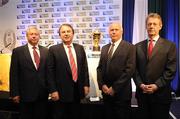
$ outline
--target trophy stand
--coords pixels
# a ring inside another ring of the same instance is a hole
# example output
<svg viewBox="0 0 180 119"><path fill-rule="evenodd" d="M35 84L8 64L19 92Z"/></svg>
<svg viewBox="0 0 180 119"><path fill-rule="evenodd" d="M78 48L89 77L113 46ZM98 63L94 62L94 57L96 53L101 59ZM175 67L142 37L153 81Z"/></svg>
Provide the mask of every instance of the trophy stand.
<svg viewBox="0 0 180 119"><path fill-rule="evenodd" d="M101 54L100 49L99 42L101 37L101 33L97 30L95 31L91 34L92 38L92 42L93 46L91 51L88 51L86 52L88 65L89 74L90 84L90 91L87 97L90 97L90 101L99 101L102 97L101 90L100 92L97 80L97 76L96 67L98 66L100 57L100 52Z"/></svg>
<svg viewBox="0 0 180 119"><path fill-rule="evenodd" d="M100 51L100 46L93 46L93 51Z"/></svg>

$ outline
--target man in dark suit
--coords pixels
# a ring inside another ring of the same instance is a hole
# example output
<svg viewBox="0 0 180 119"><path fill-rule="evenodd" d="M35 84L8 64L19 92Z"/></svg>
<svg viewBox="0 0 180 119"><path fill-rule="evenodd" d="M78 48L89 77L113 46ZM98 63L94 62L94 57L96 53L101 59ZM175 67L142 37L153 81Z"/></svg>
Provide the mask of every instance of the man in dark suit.
<svg viewBox="0 0 180 119"><path fill-rule="evenodd" d="M86 96L89 92L89 78L87 62L86 55L83 46L80 45L75 43L72 43L74 34L74 30L70 24L62 24L59 29L59 33L61 40L62 38L62 43L57 45L55 45L49 48L49 58L48 68L49 70L48 75L50 91L52 100L54 101L53 108L53 119L64 119L79 118L80 108L80 100Z"/></svg>
<svg viewBox="0 0 180 119"><path fill-rule="evenodd" d="M99 64L97 68L97 74L98 82L100 90L102 90L103 99L105 107L106 112L105 113L107 118L122 119L129 119L130 114L131 98L132 91L131 82L131 77L135 70L135 55L136 51L135 50L135 46L123 40L122 39L123 29L121 25L117 23L112 23L109 28L109 34L111 38L111 43L104 46L102 48Z"/></svg>
<svg viewBox="0 0 180 119"><path fill-rule="evenodd" d="M134 81L135 81L137 88L136 95L140 112L140 119L169 119L169 112L171 100L171 81L173 80L176 70L176 48L175 44L167 40L160 37L159 34L160 29L161 31L162 25L162 21L160 16L156 13L153 13L149 14L146 20L146 27L149 39L143 41L136 44L136 49L137 53L136 54L137 68Z"/></svg>
<svg viewBox="0 0 180 119"><path fill-rule="evenodd" d="M19 103L20 109L20 119L46 119L47 109L48 93L47 86L47 82L46 78L47 72L46 70L47 64L48 49L37 44L40 38L40 34L39 30L35 27L34 26L30 26L27 30L26 34L28 43L26 45L15 48L12 53L10 72L10 95L12 99L15 103Z"/></svg>

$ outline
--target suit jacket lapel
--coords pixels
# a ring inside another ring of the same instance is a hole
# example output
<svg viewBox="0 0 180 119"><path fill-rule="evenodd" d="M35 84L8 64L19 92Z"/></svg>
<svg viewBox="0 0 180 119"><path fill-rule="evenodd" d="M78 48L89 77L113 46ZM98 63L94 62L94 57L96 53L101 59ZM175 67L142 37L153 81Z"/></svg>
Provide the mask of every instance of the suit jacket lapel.
<svg viewBox="0 0 180 119"><path fill-rule="evenodd" d="M121 41L117 48L114 52L110 60L111 63L111 60L115 59L113 58L116 57L117 54L122 46L120 45L124 44L122 42L124 41ZM104 52L106 52L105 59L108 60L109 47L110 48L111 47L111 43L109 43L106 48Z"/></svg>
<svg viewBox="0 0 180 119"><path fill-rule="evenodd" d="M81 56L81 52L78 48L76 44L73 44L75 50L76 56L77 66L77 70L79 73L79 67L78 67L80 63L81 60L79 59L83 56Z"/></svg>
<svg viewBox="0 0 180 119"><path fill-rule="evenodd" d="M42 46L37 46L39 47L40 57L40 62L39 69L40 69L44 61L43 59L45 59L45 53L42 48Z"/></svg>
<svg viewBox="0 0 180 119"><path fill-rule="evenodd" d="M145 40L140 43L141 44L136 45L136 49L138 53L139 56L140 54L142 58L143 56L145 61L146 60L148 59L147 49L148 47L147 48L148 44L147 40Z"/></svg>
<svg viewBox="0 0 180 119"><path fill-rule="evenodd" d="M67 69L67 71L71 73L71 69L68 59L67 55L69 54L66 54L66 52L62 43L61 42L59 49L58 53L59 51L59 56L62 56L63 59L61 60L64 61L65 65Z"/></svg>
<svg viewBox="0 0 180 119"><path fill-rule="evenodd" d="M147 62L148 62L149 59L148 58L147 50L148 46L148 42L147 39L143 41L142 44L140 44L139 48L138 46L136 50L140 50L138 52L140 53L137 55L142 55L140 56L144 57L144 61Z"/></svg>
<svg viewBox="0 0 180 119"><path fill-rule="evenodd" d="M114 53L111 59L111 60L115 58L119 52L123 51L124 43L124 41L122 39L121 41Z"/></svg>
<svg viewBox="0 0 180 119"><path fill-rule="evenodd" d="M24 48L23 52L25 57L26 57L26 60L30 63L28 63L31 68L36 69L36 67L34 65L33 61L31 57L30 52L28 48L28 45L25 45Z"/></svg>
<svg viewBox="0 0 180 119"><path fill-rule="evenodd" d="M122 39L121 41L114 53L112 57L113 58L117 55L120 50L121 52L121 48L123 48L124 42Z"/></svg>
<svg viewBox="0 0 180 119"><path fill-rule="evenodd" d="M147 54L148 43L146 39L141 46L142 50L144 54L144 58L145 56L147 60L148 57Z"/></svg>
<svg viewBox="0 0 180 119"><path fill-rule="evenodd" d="M154 47L152 52L152 56L150 58L151 60L154 56L154 54L155 56L160 49L161 51L161 49L163 45L162 46L163 40L160 38L159 38Z"/></svg>
<svg viewBox="0 0 180 119"><path fill-rule="evenodd" d="M42 51L42 47L41 46L37 46L39 47L40 57L40 59L39 70L43 62L44 52Z"/></svg>
<svg viewBox="0 0 180 119"><path fill-rule="evenodd" d="M104 51L106 54L104 58L105 59L107 60L108 59L108 55L109 49L111 45L112 44L108 44L107 47L105 47Z"/></svg>

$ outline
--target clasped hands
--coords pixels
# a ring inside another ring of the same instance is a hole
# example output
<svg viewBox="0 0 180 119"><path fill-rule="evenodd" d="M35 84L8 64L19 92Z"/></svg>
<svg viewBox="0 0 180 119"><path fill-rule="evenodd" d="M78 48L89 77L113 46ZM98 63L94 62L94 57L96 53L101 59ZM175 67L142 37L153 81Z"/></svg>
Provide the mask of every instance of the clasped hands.
<svg viewBox="0 0 180 119"><path fill-rule="evenodd" d="M146 84L141 84L140 87L143 91L143 93L146 93L151 94L155 92L158 88L156 84L152 84L144 85Z"/></svg>
<svg viewBox="0 0 180 119"><path fill-rule="evenodd" d="M107 87L107 85L103 85L102 88L102 90L105 94L113 96L114 95L114 91L112 87Z"/></svg>

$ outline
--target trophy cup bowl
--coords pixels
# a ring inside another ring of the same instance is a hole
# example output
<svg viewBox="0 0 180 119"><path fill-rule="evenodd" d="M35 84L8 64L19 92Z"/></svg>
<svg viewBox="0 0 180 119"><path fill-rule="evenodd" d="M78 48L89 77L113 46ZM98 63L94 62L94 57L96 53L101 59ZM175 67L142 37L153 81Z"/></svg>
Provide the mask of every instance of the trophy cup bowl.
<svg viewBox="0 0 180 119"><path fill-rule="evenodd" d="M101 31L100 33L97 29L95 32L94 31L92 35L93 39L93 51L100 51L99 40L100 42L101 35Z"/></svg>

